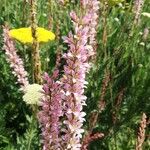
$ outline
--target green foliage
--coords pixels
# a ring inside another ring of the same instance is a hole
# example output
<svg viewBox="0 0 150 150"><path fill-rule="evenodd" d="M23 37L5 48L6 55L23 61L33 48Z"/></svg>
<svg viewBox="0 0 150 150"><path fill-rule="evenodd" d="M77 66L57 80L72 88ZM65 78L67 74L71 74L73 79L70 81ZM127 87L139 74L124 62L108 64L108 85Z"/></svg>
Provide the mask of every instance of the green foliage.
<svg viewBox="0 0 150 150"><path fill-rule="evenodd" d="M16 149L19 150L28 150L41 149L38 147L40 147L38 128L38 126L36 118L27 116L26 115L27 119L27 120L29 124L27 129L24 135L20 137L18 135L17 140L17 144Z"/></svg>

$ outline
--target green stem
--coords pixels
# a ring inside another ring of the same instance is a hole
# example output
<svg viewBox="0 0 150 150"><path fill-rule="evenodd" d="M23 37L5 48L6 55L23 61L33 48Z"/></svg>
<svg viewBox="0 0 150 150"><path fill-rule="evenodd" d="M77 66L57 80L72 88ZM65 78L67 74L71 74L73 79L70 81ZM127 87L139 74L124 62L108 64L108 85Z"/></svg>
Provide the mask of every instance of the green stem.
<svg viewBox="0 0 150 150"><path fill-rule="evenodd" d="M37 15L36 10L36 0L31 0L31 28L33 40L32 47L32 51L33 67L33 82L40 84L41 82L41 62L40 57L39 46L37 34L37 28L36 13Z"/></svg>

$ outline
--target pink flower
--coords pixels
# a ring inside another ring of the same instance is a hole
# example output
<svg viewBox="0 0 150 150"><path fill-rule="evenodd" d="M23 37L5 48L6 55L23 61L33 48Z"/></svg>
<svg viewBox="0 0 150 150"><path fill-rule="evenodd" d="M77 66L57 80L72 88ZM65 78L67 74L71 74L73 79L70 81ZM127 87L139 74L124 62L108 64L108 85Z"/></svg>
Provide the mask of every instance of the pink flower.
<svg viewBox="0 0 150 150"><path fill-rule="evenodd" d="M87 97L84 94L84 89L88 84L85 79L90 67L89 60L90 56L94 54L93 50L96 42L95 37L96 35L97 17L98 6L99 2L96 0L83 0L81 1L84 6L85 12L84 16L78 17L75 12L71 11L70 15L72 19L74 30L74 35L70 31L67 37L63 37L64 42L68 44L69 48L68 52L63 55L63 57L66 61L66 64L64 66L64 73L61 79L58 78L58 71L55 71L51 78L45 73L44 78L45 84L43 85L44 95L41 101L41 110L39 113L39 120L42 128L43 144L44 144L43 149L46 150L50 149L55 150L63 149L64 150L81 150L81 144L80 140L84 131L82 127L85 120L85 116L86 114L83 110L83 106L85 106Z"/></svg>
<svg viewBox="0 0 150 150"><path fill-rule="evenodd" d="M144 2L144 0L135 0L134 3L134 5L133 10L135 14L134 22L135 26L137 23L138 25L140 21L140 17L142 9Z"/></svg>
<svg viewBox="0 0 150 150"><path fill-rule="evenodd" d="M44 95L41 101L40 105L42 110L39 112L38 116L40 124L41 124L43 141L43 150L54 149L52 150L57 150L62 147L61 146L60 129L61 125L60 122L60 118L63 114L62 109L62 104L61 99L62 101L61 85L57 80L58 74L58 70L54 71L53 76L52 75L51 79L47 73L44 74L44 78L45 84L43 85Z"/></svg>
<svg viewBox="0 0 150 150"><path fill-rule="evenodd" d="M82 0L82 3L86 12L84 16L79 18L76 14L75 12L71 12L71 16L74 27L74 35L70 32L68 36L69 37L64 37L64 42L68 44L69 48L68 52L64 55L65 61L66 59L66 64L64 67L64 75L61 81L63 84L64 97L63 100L64 109L63 109L65 117L66 118L63 123L65 124L65 128L63 129L65 134L63 138L66 145L65 149L80 150L81 147L80 140L82 138L82 134L84 131L82 128L84 120L85 121L84 117L86 114L81 110L83 110L83 106L86 105L86 96L84 96L84 88L86 88L87 83L85 80L86 74L89 70L90 66L88 62L90 56L93 55L93 47L95 46L96 40L95 42L96 31L95 29L97 25L97 11L99 7L98 6L99 2L96 0L90 1L92 0Z"/></svg>
<svg viewBox="0 0 150 150"><path fill-rule="evenodd" d="M27 72L25 71L22 59L17 55L16 48L15 48L13 40L10 38L9 34L9 30L8 28L4 26L3 29L3 33L4 43L3 50L4 50L7 57L7 61L10 63L10 67L13 69L12 73L17 77L17 82L21 84L21 89L24 90L25 90L25 88L29 83L27 76Z"/></svg>

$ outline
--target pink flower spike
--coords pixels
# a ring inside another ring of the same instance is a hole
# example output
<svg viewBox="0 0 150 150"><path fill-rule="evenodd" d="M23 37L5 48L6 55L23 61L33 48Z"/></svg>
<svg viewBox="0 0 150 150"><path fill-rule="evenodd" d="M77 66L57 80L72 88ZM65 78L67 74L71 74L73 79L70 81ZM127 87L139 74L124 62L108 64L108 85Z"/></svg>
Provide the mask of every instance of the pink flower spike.
<svg viewBox="0 0 150 150"><path fill-rule="evenodd" d="M80 140L84 131L84 129L82 129L83 123L85 120L85 112L82 111L84 105L85 107L86 103L86 99L88 98L84 95L84 89L88 83L88 82L85 81L86 74L91 66L88 61L90 57L94 54L95 54L94 50L96 42L95 38L96 36L96 31L95 29L97 25L97 15L99 7L99 2L96 0L90 1L92 0L81 0L81 5L82 3L84 10L85 8L85 15L80 17L77 17L75 12L71 12L70 15L71 16L74 28L74 35L70 32L68 36L64 38L64 42L68 44L69 48L68 52L64 55L64 59L66 60L66 64L64 67L64 73L63 77L61 81L63 85L63 104L65 106L63 110L65 115L64 126L65 124L64 134L65 134L63 138L64 142L64 149L69 150L80 150L81 148Z"/></svg>
<svg viewBox="0 0 150 150"><path fill-rule="evenodd" d="M27 73L24 68L22 59L17 55L16 48L15 48L13 40L11 39L9 35L9 31L8 27L4 26L3 29L3 35L4 43L3 50L4 50L7 57L7 61L10 63L10 67L13 69L12 73L17 77L17 81L20 85L21 83L21 90L23 90L24 91L26 86L30 84L29 83L27 76Z"/></svg>
<svg viewBox="0 0 150 150"><path fill-rule="evenodd" d="M40 102L41 110L38 115L38 117L40 124L42 128L43 146L43 150L45 149L46 150L50 149L55 150L61 149L62 146L60 134L60 129L61 125L60 121L60 117L63 116L62 105L62 98L61 85L60 83L62 82L57 82L58 72L58 70L55 70L51 78L49 76L46 72L43 77L45 84L44 83L43 88L44 92L43 93L44 95Z"/></svg>

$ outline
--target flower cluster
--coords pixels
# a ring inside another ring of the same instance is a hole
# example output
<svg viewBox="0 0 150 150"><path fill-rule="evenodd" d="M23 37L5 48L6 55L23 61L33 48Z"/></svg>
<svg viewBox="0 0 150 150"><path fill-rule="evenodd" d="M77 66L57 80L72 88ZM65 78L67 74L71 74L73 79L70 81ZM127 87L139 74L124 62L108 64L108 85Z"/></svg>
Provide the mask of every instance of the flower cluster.
<svg viewBox="0 0 150 150"><path fill-rule="evenodd" d="M137 23L138 25L140 21L140 17L142 9L144 2L144 0L135 0L134 4L134 8L133 9L135 10L133 10L135 14L134 22L135 26Z"/></svg>
<svg viewBox="0 0 150 150"><path fill-rule="evenodd" d="M46 72L44 76L45 85L44 83L43 88L44 92L43 93L44 95L40 103L41 109L43 110L41 110L38 115L40 124L41 124L43 141L43 150L49 150L49 149L53 150L57 150L61 148L61 140L59 137L60 132L60 127L61 125L59 121L61 116L63 115L62 108L62 98L61 85L58 80L57 82L56 80L58 76L58 72L59 71L55 70L52 77L50 78Z"/></svg>
<svg viewBox="0 0 150 150"><path fill-rule="evenodd" d="M88 60L91 55L93 55L93 47L95 44L95 37L96 33L95 28L97 24L97 11L99 7L98 6L99 2L96 0L90 1L92 0L83 0L82 3L85 10L85 14L79 18L76 14L75 12L71 12L70 16L71 16L74 27L74 35L70 32L68 36L69 37L64 37L64 42L68 44L69 48L68 52L64 55L65 61L66 59L66 64L64 67L64 75L61 81L62 81L64 90L64 111L66 118L63 123L65 124L66 128L64 129L65 133L64 137L66 145L65 149L72 150L80 150L81 147L80 140L82 138L82 134L84 131L82 128L84 120L85 121L84 117L86 114L82 111L87 97L85 96L84 95L84 88L86 88L87 81L86 83L85 79L86 75L90 67Z"/></svg>
<svg viewBox="0 0 150 150"><path fill-rule="evenodd" d="M96 43L95 41L97 21L98 15L97 15L99 7L99 2L96 0L82 0L82 5L84 10L84 14L82 16L78 17L75 12L71 12L70 15L73 23L74 29L74 34L70 32L68 36L63 38L64 42L68 44L69 48L68 52L63 55L64 60L65 59L66 63L64 66L64 73L62 77L58 81L58 73L57 68L52 77L49 77L48 74L45 74L44 77L45 84L43 85L44 95L40 103L41 109L39 113L39 121L41 125L42 129L43 143L43 149L46 150L50 149L55 150L61 149L70 150L81 150L81 143L80 139L82 138L82 134L84 131L82 128L84 120L85 122L84 116L87 115L83 111L83 106L86 105L86 101L87 97L84 94L84 88L86 88L87 83L85 79L87 73L90 67L88 60L94 53L94 47ZM57 64L59 65L59 61Z"/></svg>
<svg viewBox="0 0 150 150"><path fill-rule="evenodd" d="M86 28L80 28L77 30L77 34L75 34L79 37L74 38L74 36L70 33L69 37L65 37L65 42L69 44L70 48L67 54L64 55L67 64L64 67L64 76L62 79L62 81L64 85L64 103L65 107L64 109L66 117L66 121L65 119L64 123L66 126L66 133L65 138L67 146L66 149L78 150L81 146L80 143L80 139L84 130L82 129L81 128L83 124L84 120L85 113L83 111L82 113L83 105L85 105L86 96L83 95L85 86L87 83L85 80L85 74L89 68L89 64L86 62L88 58L88 53L85 47L88 39L88 28L84 27Z"/></svg>
<svg viewBox="0 0 150 150"><path fill-rule="evenodd" d="M25 93L23 97L23 100L28 104L36 104L36 106L39 102L43 94L42 93L42 85L36 84L32 84L30 85L31 84L27 85L24 91Z"/></svg>
<svg viewBox="0 0 150 150"><path fill-rule="evenodd" d="M99 5L99 1L97 0L92 0L94 1L88 0L81 0L82 7L85 9L86 9L87 13L86 14L83 18L83 22L84 24L88 24L89 26L89 45L91 45L91 48L94 48L96 44L96 39L95 39L97 31L96 33L96 29L98 24L98 15Z"/></svg>
<svg viewBox="0 0 150 150"><path fill-rule="evenodd" d="M18 83L20 83L23 91L28 84L29 84L27 76L27 72L25 71L22 59L18 56L13 42L9 35L9 29L6 27L4 27L3 30L4 45L3 49L5 50L5 53L7 57L7 61L10 63L10 67L13 68L13 72L12 72L16 77L17 75L17 79Z"/></svg>
<svg viewBox="0 0 150 150"><path fill-rule="evenodd" d="M147 117L145 113L143 113L142 116L140 124L137 138L136 147L135 149L138 150L142 150L142 146L145 139L145 132L147 124L147 120L146 122Z"/></svg>

